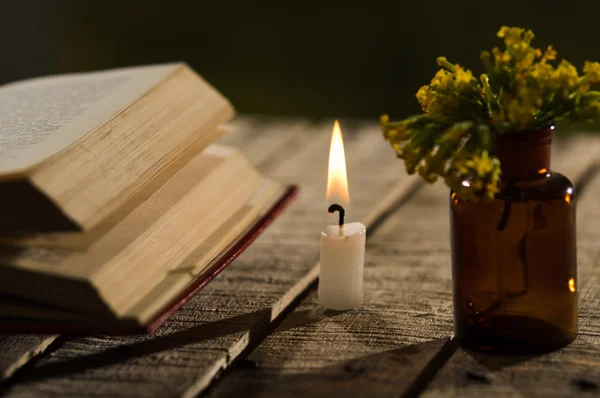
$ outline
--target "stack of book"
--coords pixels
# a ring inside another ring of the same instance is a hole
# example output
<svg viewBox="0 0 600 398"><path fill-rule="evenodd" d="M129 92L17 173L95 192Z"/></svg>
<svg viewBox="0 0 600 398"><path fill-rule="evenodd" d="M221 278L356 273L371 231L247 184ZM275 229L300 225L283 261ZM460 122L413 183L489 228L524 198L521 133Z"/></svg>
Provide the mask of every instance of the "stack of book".
<svg viewBox="0 0 600 398"><path fill-rule="evenodd" d="M33 79L0 86L0 331L106 332L153 331L244 249L294 195L295 187L286 187L265 177L250 164L237 149L213 143L220 134L219 125L233 115L233 109L226 99L185 64L178 63Z"/></svg>

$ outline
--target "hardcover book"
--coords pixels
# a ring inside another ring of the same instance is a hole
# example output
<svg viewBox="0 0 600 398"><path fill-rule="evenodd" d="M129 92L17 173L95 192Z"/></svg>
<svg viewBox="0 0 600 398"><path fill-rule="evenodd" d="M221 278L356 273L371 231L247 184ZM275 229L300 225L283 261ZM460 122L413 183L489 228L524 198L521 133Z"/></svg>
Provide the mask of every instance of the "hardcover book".
<svg viewBox="0 0 600 398"><path fill-rule="evenodd" d="M233 110L228 101L185 64L167 64L35 79L0 86L0 211L3 221L0 231L0 329L8 331L96 333L152 331L236 257L262 230L294 196L295 187L286 187L262 175L237 149L214 143L220 134L219 125L232 116Z"/></svg>

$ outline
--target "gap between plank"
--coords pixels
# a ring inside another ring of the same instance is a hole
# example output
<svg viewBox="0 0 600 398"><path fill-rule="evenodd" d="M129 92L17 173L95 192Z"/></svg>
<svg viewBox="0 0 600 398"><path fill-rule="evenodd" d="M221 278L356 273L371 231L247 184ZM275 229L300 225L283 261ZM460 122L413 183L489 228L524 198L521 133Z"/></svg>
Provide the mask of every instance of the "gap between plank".
<svg viewBox="0 0 600 398"><path fill-rule="evenodd" d="M54 336L50 336L38 345L30 350L24 353L21 360L17 361L5 371L5 376L0 382L0 395L3 395L15 382L19 380L20 376L35 365L37 361L46 356L57 349L62 346L66 338L61 335Z"/></svg>
<svg viewBox="0 0 600 398"><path fill-rule="evenodd" d="M1 370L0 377L0 388L6 384L10 380L11 380L20 369L29 363L36 360L36 358L43 356L48 351L53 349L53 345L56 341L56 336L50 335L44 336L43 335L34 337L38 340L36 345L32 348L23 352L19 357L13 360L12 364ZM6 335L4 343L6 344L6 340L12 339L14 335ZM19 345L19 342L15 343Z"/></svg>
<svg viewBox="0 0 600 398"><path fill-rule="evenodd" d="M441 368L447 363L457 350L459 346L458 339L454 338L448 338L448 340L438 352L427 364L418 375L414 381L401 396L403 398L407 398L418 397L426 388Z"/></svg>

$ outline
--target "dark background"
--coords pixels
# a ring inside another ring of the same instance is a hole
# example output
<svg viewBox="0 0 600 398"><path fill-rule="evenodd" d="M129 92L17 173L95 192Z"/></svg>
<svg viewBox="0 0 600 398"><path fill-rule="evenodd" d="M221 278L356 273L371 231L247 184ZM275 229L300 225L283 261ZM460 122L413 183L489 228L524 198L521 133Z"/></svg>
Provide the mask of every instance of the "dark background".
<svg viewBox="0 0 600 398"><path fill-rule="evenodd" d="M2 2L0 17L0 83L40 75L182 60L187 62L228 97L240 112L292 115L375 118L384 111L397 118L419 110L414 95L420 85L427 83L436 70L435 57L443 55L480 73L479 52L501 43L494 35L502 24L529 27L537 34L536 44L541 47L551 44L565 57L580 68L585 59L600 60L600 30L597 26L600 14L600 1L511 0L497 1L409 1L383 2L371 1L271 2L249 1L99 1L23 0Z"/></svg>

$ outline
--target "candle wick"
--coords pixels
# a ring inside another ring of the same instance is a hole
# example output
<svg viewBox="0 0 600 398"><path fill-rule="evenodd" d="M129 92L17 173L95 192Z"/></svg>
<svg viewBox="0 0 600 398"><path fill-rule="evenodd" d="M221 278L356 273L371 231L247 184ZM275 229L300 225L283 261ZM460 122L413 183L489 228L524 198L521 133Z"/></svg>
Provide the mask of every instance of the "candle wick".
<svg viewBox="0 0 600 398"><path fill-rule="evenodd" d="M328 214L332 214L337 211L339 212L339 232L340 236L343 236L343 228L344 224L345 210L341 205L337 204L332 204L328 209Z"/></svg>

